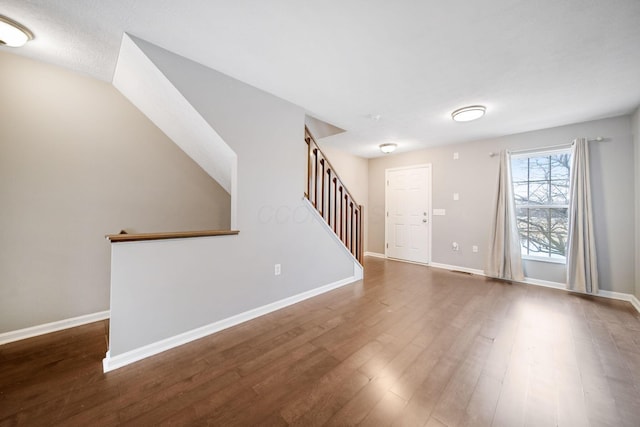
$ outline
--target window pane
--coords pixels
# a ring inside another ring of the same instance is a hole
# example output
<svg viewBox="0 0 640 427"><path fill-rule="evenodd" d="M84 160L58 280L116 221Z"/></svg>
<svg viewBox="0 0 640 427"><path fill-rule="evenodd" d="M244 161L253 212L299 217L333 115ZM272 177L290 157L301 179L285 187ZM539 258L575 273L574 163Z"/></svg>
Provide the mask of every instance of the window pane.
<svg viewBox="0 0 640 427"><path fill-rule="evenodd" d="M567 154L559 154L551 156L551 167L552 179L557 180L569 180L570 162L570 156L567 152Z"/></svg>
<svg viewBox="0 0 640 427"><path fill-rule="evenodd" d="M525 208L516 208L516 217L517 227L521 232L521 238L523 235L523 233L527 233L529 229L529 209ZM524 237L526 238L526 234Z"/></svg>
<svg viewBox="0 0 640 427"><path fill-rule="evenodd" d="M519 232L520 241L523 255L528 255L528 224L529 220L528 217L528 213L529 209L525 208L516 208L516 221Z"/></svg>
<svg viewBox="0 0 640 427"><path fill-rule="evenodd" d="M529 158L529 181L550 180L550 156L543 157L533 157Z"/></svg>
<svg viewBox="0 0 640 427"><path fill-rule="evenodd" d="M512 170L512 180L514 183L523 182L528 182L528 158L516 158L511 160Z"/></svg>
<svg viewBox="0 0 640 427"><path fill-rule="evenodd" d="M569 171L571 159L569 151L563 153L543 156L523 157L512 159L512 172L514 197L516 205L517 225L521 242L522 254L526 255L564 260L568 233L567 207L551 208L535 208L535 205L556 205L565 206L569 204ZM525 209L525 205L531 206Z"/></svg>
<svg viewBox="0 0 640 427"><path fill-rule="evenodd" d="M529 220L528 224L529 228L529 254L535 256L549 256L549 209L529 209Z"/></svg>
<svg viewBox="0 0 640 427"><path fill-rule="evenodd" d="M550 204L556 204L567 205L569 202L569 182L566 180L555 180L550 182L550 191L551 195Z"/></svg>
<svg viewBox="0 0 640 427"><path fill-rule="evenodd" d="M529 204L550 204L549 193L549 181L537 181L535 182L530 182L529 189Z"/></svg>
<svg viewBox="0 0 640 427"><path fill-rule="evenodd" d="M514 198L516 205L526 203L528 203L528 182L522 183L514 183Z"/></svg>
<svg viewBox="0 0 640 427"><path fill-rule="evenodd" d="M549 209L550 213L550 253L552 257L566 257L566 244L568 233L568 227L567 208L554 208Z"/></svg>

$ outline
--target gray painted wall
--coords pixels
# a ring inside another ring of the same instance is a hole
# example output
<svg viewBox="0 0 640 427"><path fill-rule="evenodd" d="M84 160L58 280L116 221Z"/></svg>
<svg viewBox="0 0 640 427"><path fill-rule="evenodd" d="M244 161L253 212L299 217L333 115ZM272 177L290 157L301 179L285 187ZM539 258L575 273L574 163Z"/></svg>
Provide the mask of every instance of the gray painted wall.
<svg viewBox="0 0 640 427"><path fill-rule="evenodd" d="M635 293L636 297L640 298L640 106L632 116L632 129L634 144L635 184L635 199L636 203L635 222L636 249L635 272Z"/></svg>
<svg viewBox="0 0 640 427"><path fill-rule="evenodd" d="M369 161L369 241L368 251L384 254L384 185L385 169L418 164L431 163L433 167L433 208L446 210L446 216L433 216L432 257L433 262L483 270L497 179L498 156L489 157L488 153L507 148L514 150L550 146L569 143L576 137L607 137L606 141L591 144L592 183L598 264L601 289L627 293L634 293L634 264L635 260L634 225L634 195L630 185L634 180L633 139L631 133L631 117L624 116L491 139L441 147L402 154L380 157ZM527 277L563 283L565 279L565 270L563 265L531 261L525 261L525 268ZM454 240L460 244L460 252L451 251L451 244ZM480 253L472 253L471 245L479 245ZM459 193L460 201L453 201L453 192ZM459 160L453 160L453 152L459 152ZM473 126L472 122L462 126Z"/></svg>
<svg viewBox="0 0 640 427"><path fill-rule="evenodd" d="M0 181L0 333L109 309L110 247L104 236L125 229L134 232L172 231L229 228L230 196L110 85L72 72L4 52L0 52Z"/></svg>
<svg viewBox="0 0 640 427"><path fill-rule="evenodd" d="M238 155L237 218L240 235L231 237L176 240L114 245L114 274L112 288L110 353L112 357L142 346L212 322L353 276L354 264L348 253L314 216L303 199L306 179L306 145L304 141L304 111L298 107L243 83L142 41L135 41L184 96L202 115ZM282 265L282 275L274 276L275 263Z"/></svg>

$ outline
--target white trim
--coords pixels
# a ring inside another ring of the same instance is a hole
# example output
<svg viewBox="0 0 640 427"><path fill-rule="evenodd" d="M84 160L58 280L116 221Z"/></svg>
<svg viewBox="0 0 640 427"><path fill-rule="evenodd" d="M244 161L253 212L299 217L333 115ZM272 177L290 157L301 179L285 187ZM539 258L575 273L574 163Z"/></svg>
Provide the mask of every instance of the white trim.
<svg viewBox="0 0 640 427"><path fill-rule="evenodd" d="M407 166L397 167L385 169L385 172L390 171L397 171L413 169L426 167L430 168L432 167L432 163L425 163L423 164L411 165Z"/></svg>
<svg viewBox="0 0 640 427"><path fill-rule="evenodd" d="M386 257L384 254L373 252L364 252L364 256L368 256L378 258L386 259Z"/></svg>
<svg viewBox="0 0 640 427"><path fill-rule="evenodd" d="M8 332L2 333L0 335L0 345L37 336L46 334L103 320L108 319L110 315L109 309L101 312L93 313L48 323Z"/></svg>
<svg viewBox="0 0 640 427"><path fill-rule="evenodd" d="M514 282L556 289L572 293L601 297L611 299L626 301L629 302L640 314L640 302L634 295L630 294L604 290L599 290L597 295L578 292L566 289L566 283L555 282L532 278L527 277L522 281L511 280ZM444 264L436 263L432 263L428 265L437 268L455 271L460 271L487 277L484 271L470 268Z"/></svg>
<svg viewBox="0 0 640 427"><path fill-rule="evenodd" d="M485 276L484 272L481 270L464 267L438 263L432 263L428 265L435 268L450 270L455 271L460 271L464 272L478 275Z"/></svg>
<svg viewBox="0 0 640 427"><path fill-rule="evenodd" d="M239 230L240 226L238 223L237 211L238 191L238 161L236 156L233 160L231 164L231 180L230 203L230 230Z"/></svg>
<svg viewBox="0 0 640 427"><path fill-rule="evenodd" d="M357 277L349 277L284 299L241 313L189 331L162 340L127 352L116 356L111 356L109 350L103 360L103 372L108 372L173 348L190 342L239 324L256 318L299 302L357 281Z"/></svg>
<svg viewBox="0 0 640 427"><path fill-rule="evenodd" d="M354 260L353 266L354 264L353 277L352 276L354 282L355 281L362 280L364 276L364 269L362 265L358 262Z"/></svg>
<svg viewBox="0 0 640 427"><path fill-rule="evenodd" d="M573 142L569 144L563 144L554 146L550 146L538 148L534 148L519 150L508 150L508 153L511 158L527 158L532 157L552 155L562 153L572 154L571 153Z"/></svg>
<svg viewBox="0 0 640 427"><path fill-rule="evenodd" d="M397 258L390 257L386 257L386 259L393 261L395 261L412 264L426 266L430 265L429 263L425 263L408 260Z"/></svg>
<svg viewBox="0 0 640 427"><path fill-rule="evenodd" d="M219 183L232 197L233 205L233 195L232 182L233 166L237 161L237 155L231 148L149 57L138 39L124 32L122 39L112 80L112 85L133 104L209 175ZM231 224L233 227L235 220L232 216ZM234 206L233 214L237 213Z"/></svg>
<svg viewBox="0 0 640 427"><path fill-rule="evenodd" d="M530 261L547 263L560 264L566 265L566 259L562 259L547 257L546 258L529 255L522 255L521 258L524 261Z"/></svg>
<svg viewBox="0 0 640 427"><path fill-rule="evenodd" d="M626 301L631 302L634 297L632 294L629 294L611 291L603 290L599 290L598 295L599 296L611 299Z"/></svg>
<svg viewBox="0 0 640 427"><path fill-rule="evenodd" d="M427 263L424 263L407 260L398 258L389 257L384 255L385 254L370 253L371 255L369 256L385 259L392 261L402 262L405 263L419 265L424 266L428 266L431 264Z"/></svg>
<svg viewBox="0 0 640 427"><path fill-rule="evenodd" d="M558 289L566 290L565 284L557 282L548 281L544 280L525 277L524 281L519 281L511 280L511 281L520 283L551 288ZM483 270L476 269L452 265L436 263L431 263L430 266L437 268L455 271L460 271L477 275L487 277Z"/></svg>
<svg viewBox="0 0 640 427"><path fill-rule="evenodd" d="M556 289L563 290L567 291L566 284L558 282L548 281L540 279L525 277L523 281L517 281L520 283Z"/></svg>
<svg viewBox="0 0 640 427"><path fill-rule="evenodd" d="M433 182L432 163L423 163L425 164L412 165L385 169L385 181L384 185L385 193L385 208L384 217L385 221L384 228L384 254L385 258L388 258L388 233L387 233L389 218L387 214L389 210L388 193L389 172L422 168L427 168L427 210L430 214L428 221L427 257L426 263L415 262L418 264L426 265L431 263L432 257L432 236L433 232L432 228L433 220L432 203Z"/></svg>
<svg viewBox="0 0 640 427"><path fill-rule="evenodd" d="M538 286L546 287L565 291L571 293L583 295L594 296L610 299L625 301L630 302L640 313L640 304L636 305L634 302L635 296L631 294L605 290L599 290L597 294L590 294L567 289L565 283L554 282L530 278L527 277L522 283Z"/></svg>

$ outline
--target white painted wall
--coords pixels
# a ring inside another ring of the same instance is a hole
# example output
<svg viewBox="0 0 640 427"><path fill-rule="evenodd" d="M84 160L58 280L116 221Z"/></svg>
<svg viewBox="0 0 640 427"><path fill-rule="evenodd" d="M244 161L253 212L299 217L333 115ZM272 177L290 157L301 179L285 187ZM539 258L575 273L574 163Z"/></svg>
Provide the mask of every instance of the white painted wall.
<svg viewBox="0 0 640 427"><path fill-rule="evenodd" d="M103 235L117 233L122 229L132 232L180 231L210 229L228 229L230 220L230 198L228 193L205 173L154 125L109 84L57 67L34 61L2 51L0 55L0 228L0 333L8 332L103 311L109 309L110 247Z"/></svg>
<svg viewBox="0 0 640 427"><path fill-rule="evenodd" d="M130 35L124 34L122 40L117 66L111 83L193 160L228 192L232 193L231 185L236 164L236 155L210 126L202 118L140 50Z"/></svg>
<svg viewBox="0 0 640 427"><path fill-rule="evenodd" d="M627 293L634 293L635 232L634 197L629 188L634 179L633 140L631 134L631 117L623 116L491 139L369 159L369 252L384 253L384 172L386 168L428 163L433 164L433 208L446 210L446 216L433 216L432 262L483 270L490 227L490 221L497 180L498 156L489 157L488 153L508 148L513 150L567 144L577 137L607 137L606 141L591 144L592 191L594 200L594 214L600 286L605 290ZM526 275L531 278L565 283L565 269L563 265L529 261L524 261ZM451 251L451 244L454 240L460 244L460 252ZM480 250L477 254L471 251L472 245L478 245ZM452 195L457 192L460 196L460 201L454 201ZM453 160L453 152L459 152L459 160Z"/></svg>
<svg viewBox="0 0 640 427"><path fill-rule="evenodd" d="M305 115L305 124L318 143L320 139L327 137L345 132L345 130L319 119L309 115Z"/></svg>
<svg viewBox="0 0 640 427"><path fill-rule="evenodd" d="M331 235L303 201L306 178L306 145L304 141L304 110L248 85L142 41L136 41L144 52L234 151L238 157L237 208L238 236L115 244L113 249L110 356L116 357L141 347L249 310L354 276L354 263L348 253ZM282 274L274 277L274 266L278 262L282 267Z"/></svg>

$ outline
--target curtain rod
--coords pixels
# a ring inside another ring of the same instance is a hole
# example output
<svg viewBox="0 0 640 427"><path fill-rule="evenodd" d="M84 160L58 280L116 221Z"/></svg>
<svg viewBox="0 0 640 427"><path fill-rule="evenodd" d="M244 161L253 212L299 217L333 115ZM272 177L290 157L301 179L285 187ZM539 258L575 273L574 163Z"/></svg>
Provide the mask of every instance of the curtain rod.
<svg viewBox="0 0 640 427"><path fill-rule="evenodd" d="M573 142L569 144L564 144L537 148L523 149L521 150L509 151L510 154L514 154L530 152L541 151L546 151L550 150L567 148L572 146ZM600 142L605 140L605 138L601 136L592 139L588 139L587 142ZM494 157L499 153L490 152L488 157Z"/></svg>

